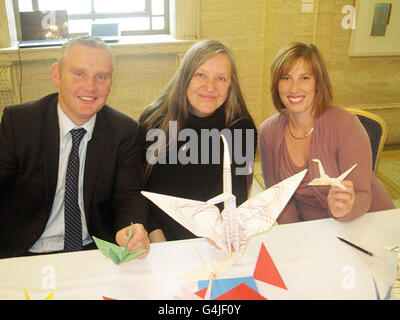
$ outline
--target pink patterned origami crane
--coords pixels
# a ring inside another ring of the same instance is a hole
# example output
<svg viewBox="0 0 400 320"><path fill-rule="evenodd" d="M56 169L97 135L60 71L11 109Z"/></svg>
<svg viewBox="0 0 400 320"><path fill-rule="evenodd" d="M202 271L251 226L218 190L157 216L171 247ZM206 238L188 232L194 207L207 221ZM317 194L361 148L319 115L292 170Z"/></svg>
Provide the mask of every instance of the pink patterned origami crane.
<svg viewBox="0 0 400 320"><path fill-rule="evenodd" d="M224 145L223 180L223 193L205 202L170 196L149 192L142 191L142 194L150 200L175 220L198 237L204 237L210 239L227 254L238 253L242 253L245 248L248 238L254 234L266 231L272 226L306 174L307 169L300 172L286 179L248 200L238 207L236 207L236 199L232 192L232 185L230 159L228 144L224 136L221 135ZM224 208L221 213L216 204L224 202Z"/></svg>

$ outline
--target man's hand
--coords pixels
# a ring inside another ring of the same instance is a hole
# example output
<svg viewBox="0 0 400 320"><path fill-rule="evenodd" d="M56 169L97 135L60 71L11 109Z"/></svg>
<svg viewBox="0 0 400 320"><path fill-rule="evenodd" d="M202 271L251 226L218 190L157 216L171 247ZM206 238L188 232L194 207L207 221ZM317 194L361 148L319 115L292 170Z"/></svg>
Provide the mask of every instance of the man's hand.
<svg viewBox="0 0 400 320"><path fill-rule="evenodd" d="M128 237L129 237L130 230L132 227L132 237L128 244L128 250L131 252L135 252L143 250L147 251L137 257L141 259L145 258L148 254L150 249L150 241L147 232L142 224L134 224L124 228L120 230L116 233L116 241L120 246L125 247L127 246Z"/></svg>

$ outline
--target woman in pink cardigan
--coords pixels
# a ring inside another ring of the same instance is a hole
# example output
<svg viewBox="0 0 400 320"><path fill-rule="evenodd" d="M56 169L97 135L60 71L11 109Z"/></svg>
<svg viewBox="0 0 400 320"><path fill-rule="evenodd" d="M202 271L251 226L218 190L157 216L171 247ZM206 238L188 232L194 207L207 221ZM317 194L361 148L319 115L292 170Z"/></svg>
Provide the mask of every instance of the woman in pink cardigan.
<svg viewBox="0 0 400 320"><path fill-rule="evenodd" d="M357 117L340 107L331 106L332 94L330 82L322 56L315 46L301 43L292 43L279 51L271 66L271 92L274 105L278 112L263 122L260 127L259 149L264 179L267 188L300 171L308 168L308 172L292 198L277 220L280 224L331 217L339 221L351 221L367 212L394 208L392 199L383 185L374 174L372 167L372 153L368 135ZM307 185L315 178L320 178L318 163L312 159L319 159L328 177L336 178L355 164L358 164L342 182L346 190L333 186Z"/></svg>

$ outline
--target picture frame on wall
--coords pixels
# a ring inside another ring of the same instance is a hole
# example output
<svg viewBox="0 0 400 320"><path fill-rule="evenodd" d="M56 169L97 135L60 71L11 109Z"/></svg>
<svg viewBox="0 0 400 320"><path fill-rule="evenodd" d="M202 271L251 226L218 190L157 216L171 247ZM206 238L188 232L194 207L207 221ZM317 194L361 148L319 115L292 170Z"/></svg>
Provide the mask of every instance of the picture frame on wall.
<svg viewBox="0 0 400 320"><path fill-rule="evenodd" d="M396 0L356 0L355 17L355 27L352 31L349 50L349 56L393 56L400 55L400 1Z"/></svg>

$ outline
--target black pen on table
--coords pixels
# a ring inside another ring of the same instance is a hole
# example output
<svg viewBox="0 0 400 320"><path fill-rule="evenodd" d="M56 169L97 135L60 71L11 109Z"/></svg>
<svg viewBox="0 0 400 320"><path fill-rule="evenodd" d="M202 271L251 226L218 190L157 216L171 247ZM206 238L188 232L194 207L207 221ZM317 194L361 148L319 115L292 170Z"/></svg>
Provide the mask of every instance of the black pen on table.
<svg viewBox="0 0 400 320"><path fill-rule="evenodd" d="M349 241L337 236L337 238L341 241L345 243L362 252L371 256L373 256L373 253L370 252L350 242Z"/></svg>

